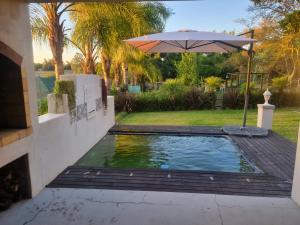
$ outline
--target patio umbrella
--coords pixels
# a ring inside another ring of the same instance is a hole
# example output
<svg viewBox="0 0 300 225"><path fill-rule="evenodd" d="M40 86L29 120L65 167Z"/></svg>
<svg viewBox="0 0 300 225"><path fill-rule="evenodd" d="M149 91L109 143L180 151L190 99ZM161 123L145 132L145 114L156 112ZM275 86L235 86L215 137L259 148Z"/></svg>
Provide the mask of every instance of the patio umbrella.
<svg viewBox="0 0 300 225"><path fill-rule="evenodd" d="M146 53L178 53L191 52L214 53L228 53L233 52L239 50L248 51L249 59L248 65L247 82L246 89L244 110L243 121L243 128L247 127L246 126L246 121L248 104L250 80L252 63L253 49L253 43L257 40L253 39L254 31L252 31L236 36L223 33L209 32L203 32L191 30L182 30L175 32L168 32L152 34L125 40L129 44L137 48ZM246 33L251 33L251 38L243 37ZM249 45L248 49L243 47Z"/></svg>

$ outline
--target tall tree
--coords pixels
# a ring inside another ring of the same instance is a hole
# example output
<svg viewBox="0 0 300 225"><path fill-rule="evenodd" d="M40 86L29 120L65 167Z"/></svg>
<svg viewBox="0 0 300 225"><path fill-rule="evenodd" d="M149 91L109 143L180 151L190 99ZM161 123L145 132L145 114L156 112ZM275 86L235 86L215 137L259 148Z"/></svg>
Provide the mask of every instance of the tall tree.
<svg viewBox="0 0 300 225"><path fill-rule="evenodd" d="M32 5L31 10L31 20L32 34L34 39L40 41L44 41L48 40L53 57L54 62L56 79L58 80L63 73L64 75L64 68L62 55L65 42L66 31L69 30L65 26L65 19L62 19L63 14L67 13L70 9L73 4L53 3L43 3L36 5Z"/></svg>

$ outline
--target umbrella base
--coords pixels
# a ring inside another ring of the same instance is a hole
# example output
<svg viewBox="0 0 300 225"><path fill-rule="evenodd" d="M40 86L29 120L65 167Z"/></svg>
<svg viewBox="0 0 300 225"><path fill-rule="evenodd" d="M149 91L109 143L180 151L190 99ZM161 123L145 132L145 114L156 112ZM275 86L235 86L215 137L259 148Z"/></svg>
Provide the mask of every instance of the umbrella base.
<svg viewBox="0 0 300 225"><path fill-rule="evenodd" d="M251 126L247 127L233 126L224 126L222 129L224 133L228 134L229 135L241 136L256 137L260 137L267 136L268 134L268 130L264 128L253 127Z"/></svg>

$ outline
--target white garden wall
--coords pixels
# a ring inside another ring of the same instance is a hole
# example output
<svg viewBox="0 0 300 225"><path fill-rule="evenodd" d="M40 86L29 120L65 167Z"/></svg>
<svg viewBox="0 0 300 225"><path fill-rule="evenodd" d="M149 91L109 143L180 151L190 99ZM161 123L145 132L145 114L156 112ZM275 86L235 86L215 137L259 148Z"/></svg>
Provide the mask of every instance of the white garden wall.
<svg viewBox="0 0 300 225"><path fill-rule="evenodd" d="M80 108L81 113L86 112L86 108L92 110L92 114L81 115L71 121L70 113L64 114L47 114L39 117L40 126L39 127L39 133L37 141L37 148L40 149L41 158L40 158L43 170L42 173L42 181L44 186L52 180L63 170L68 166L73 164L101 139L114 124L114 98L109 95L107 110L102 106L101 93L101 83L99 77L91 75L87 76L68 76L62 76L62 80L73 80L75 84L76 94L76 104L77 108ZM101 105L95 105L100 101Z"/></svg>

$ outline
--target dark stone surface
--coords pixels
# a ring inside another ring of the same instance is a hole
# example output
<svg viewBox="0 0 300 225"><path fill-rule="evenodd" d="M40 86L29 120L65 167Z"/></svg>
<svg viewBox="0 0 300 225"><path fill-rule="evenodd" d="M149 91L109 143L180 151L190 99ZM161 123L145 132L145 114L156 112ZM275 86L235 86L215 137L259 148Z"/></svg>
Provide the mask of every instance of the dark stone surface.
<svg viewBox="0 0 300 225"><path fill-rule="evenodd" d="M253 127L249 126L244 128L239 126L224 126L222 129L224 133L229 134L227 135L245 136L251 137L258 136L267 136L268 134L268 130L263 128Z"/></svg>

